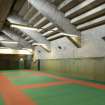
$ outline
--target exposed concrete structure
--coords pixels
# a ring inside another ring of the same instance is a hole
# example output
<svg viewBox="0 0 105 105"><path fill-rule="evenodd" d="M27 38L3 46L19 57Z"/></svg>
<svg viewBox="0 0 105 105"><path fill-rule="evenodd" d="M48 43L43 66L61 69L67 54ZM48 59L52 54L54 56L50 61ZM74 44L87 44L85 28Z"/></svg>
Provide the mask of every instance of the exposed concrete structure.
<svg viewBox="0 0 105 105"><path fill-rule="evenodd" d="M29 1L31 4L32 5L37 9L45 16L52 22L55 24L61 29L67 33L71 34L72 35L80 35L80 32L76 30L75 26L74 26L70 23L68 19L64 18L64 14L58 10L57 9L55 6L46 0L29 0ZM80 42L79 44L76 42L78 46L80 46ZM43 6L43 8L39 8L42 6ZM71 39L73 40L72 37Z"/></svg>
<svg viewBox="0 0 105 105"><path fill-rule="evenodd" d="M31 45L32 44L28 44L20 35L15 33L14 31L7 27L4 27L2 31L3 33L13 40L17 42L19 42L19 46L17 46L21 48L24 47L29 47L30 49Z"/></svg>
<svg viewBox="0 0 105 105"><path fill-rule="evenodd" d="M32 38L39 43L42 43L47 45L48 47L49 50L50 48L50 44L45 38L41 36L41 34L36 31L32 30L31 31L29 30L19 28L19 30L20 30L28 35ZM15 15L17 14L12 14L8 17L8 21L12 24L12 23L19 24L28 25L27 21L23 20L21 17L17 16Z"/></svg>
<svg viewBox="0 0 105 105"><path fill-rule="evenodd" d="M0 48L6 48L4 47L11 48L15 48L19 46L15 45L14 45L10 43L11 44L7 43L2 43L6 41L6 42L10 41L14 41L13 40L9 38L9 37L2 33L0 36ZM12 46L11 47L11 45L12 45Z"/></svg>
<svg viewBox="0 0 105 105"><path fill-rule="evenodd" d="M44 49L37 49L40 50L41 53L36 52L38 53L38 57L41 59L58 59L73 58L84 58L99 57L104 57L105 55L105 41L103 40L102 39L103 36L105 36L104 32L105 33L104 27L105 29L105 25L104 25L93 29L92 29L85 31L82 32L82 46L83 44L82 48L79 48L79 49L74 46L75 45L70 44L70 42L65 38L58 39L54 41L51 42L51 48L52 52L51 53L47 53L44 51L42 50ZM60 45L61 49L58 48Z"/></svg>
<svg viewBox="0 0 105 105"><path fill-rule="evenodd" d="M105 23L105 16L101 16L103 17L100 17L96 19L89 21L83 24L77 26L77 29L82 30L86 30L90 28L92 28Z"/></svg>
<svg viewBox="0 0 105 105"><path fill-rule="evenodd" d="M32 69L37 70L41 70L41 72L50 72L59 75L65 76L70 78L71 77L78 79L90 80L86 84L91 81L96 83L96 88L99 90L100 87L105 88L103 86L105 82L105 0L0 0L0 70L1 69L6 67L2 65L4 64L17 68L23 69L23 65L25 69L31 69L31 63L32 65ZM103 101L104 96L99 98L100 101L97 100L95 94L93 94L95 97L90 98L90 102L87 98L82 97L78 98L81 100L74 101L78 105L78 101L81 105L83 101L89 105L91 100L93 105L95 102L97 104L102 102L102 105L104 104ZM12 99L5 104L11 105L15 102L12 96L15 96L10 94L10 98ZM71 101L65 95L65 100L66 104L73 104L73 101ZM43 102L48 104L47 100L36 100L38 103L43 104ZM23 104L27 99L22 101L23 98L18 100ZM1 105L2 101L2 97L0 95L0 105ZM58 102L54 104L62 105L66 105L64 103L59 104ZM5 59L3 60L1 54L4 54ZM15 58L15 55L20 54L22 54ZM5 46L10 48L5 49ZM14 27L10 25L13 23ZM10 56L6 56L7 53ZM93 82L92 85L90 86L94 86ZM13 44L9 42L14 42ZM14 58L11 60L12 56ZM82 80L82 85L84 84ZM65 87L67 85L64 83ZM68 103L69 100L71 103ZM16 42L20 42L18 44ZM39 72L38 75L40 77ZM68 88L68 92L70 92ZM64 98L62 95L62 99ZM83 99L87 100L85 101ZM53 101L56 102L56 100ZM7 103L10 102L10 104ZM43 78L42 74L41 75ZM37 101L42 101L40 102Z"/></svg>
<svg viewBox="0 0 105 105"><path fill-rule="evenodd" d="M29 2L37 9L44 15L49 19L56 24L62 29L68 33L75 35L80 35L80 32L76 30L76 28L72 25L70 24L68 19L64 18L64 14L57 10L57 8L46 0L41 1L43 0L30 0ZM43 8L39 8L42 6L43 6Z"/></svg>
<svg viewBox="0 0 105 105"><path fill-rule="evenodd" d="M80 15L86 12L87 11L92 9L105 2L105 0L99 0L101 1L97 0L84 0L84 1L80 3L80 4L73 8L69 10L65 13L65 17L67 17L71 19ZM73 0L71 0L71 1L72 1Z"/></svg>
<svg viewBox="0 0 105 105"><path fill-rule="evenodd" d="M105 0L22 0L20 1L18 0L14 2L14 0L9 0L8 2L5 0L1 0L0 3L1 7L0 5L1 10L0 15L1 20L4 19L1 26L4 24L4 29L1 31L5 30L5 26L11 25L6 21L9 20L10 22L14 22L18 24L25 25L38 28L40 29L38 32L26 30L27 29L12 29L14 35L9 34L14 41L21 37L21 43L23 46L29 44L30 47L34 43L46 43L50 49L50 42L51 44L51 49L53 53L55 52L57 57L53 56L53 57L58 58L62 58L65 53L66 57L74 57L74 55L70 52L75 52L75 56L84 57L91 56L89 57L95 56L99 56L99 51L103 57L103 53L100 52L99 49L103 48L102 51L104 50L104 46L101 44L105 42L101 39L104 37L103 31L103 27L94 29L90 29L104 24L105 24L105 7ZM69 37L65 38L65 37L59 34L63 31L67 33L78 35L81 35L81 47L80 49L76 49L75 47L70 41ZM40 54L42 58L49 59L48 55L50 56L51 53L45 54L48 53L41 48L39 47L35 47L38 51L38 53L40 49L42 53L40 53ZM67 50L62 51L60 55L58 54L61 52L57 52L55 51L59 51L55 48L59 46L67 46ZM97 44L95 47L94 43L98 42L99 40L100 45ZM82 52L86 52L85 56ZM15 10L15 14L11 14L14 12ZM94 37L92 37L94 32ZM98 34L98 31L99 31L100 34ZM15 37L17 38L15 40L14 36ZM90 49L90 53L88 52ZM98 37L100 40L97 39ZM11 30L10 27L9 30ZM98 52L98 54L95 53ZM6 17L9 16L8 18ZM91 43L90 45L88 44ZM95 37L96 34L96 38Z"/></svg>
<svg viewBox="0 0 105 105"><path fill-rule="evenodd" d="M7 40L12 41L12 39L8 37L8 36L3 33L1 33L0 36L0 41L4 40L9 41Z"/></svg>
<svg viewBox="0 0 105 105"><path fill-rule="evenodd" d="M11 8L14 2L14 0L0 0L0 30L1 28L5 22L6 19L8 14L9 14Z"/></svg>
<svg viewBox="0 0 105 105"><path fill-rule="evenodd" d="M83 14L71 20L71 23L76 24L76 25L81 24L89 20L94 19L94 18L102 15L105 14L105 4L100 5L102 6L98 6L98 7Z"/></svg>

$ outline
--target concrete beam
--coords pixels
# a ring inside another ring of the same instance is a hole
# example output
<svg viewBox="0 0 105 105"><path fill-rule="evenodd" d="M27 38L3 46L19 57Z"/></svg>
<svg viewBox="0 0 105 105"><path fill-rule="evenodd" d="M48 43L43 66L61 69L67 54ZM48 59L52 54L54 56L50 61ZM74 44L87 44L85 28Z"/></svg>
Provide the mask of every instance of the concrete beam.
<svg viewBox="0 0 105 105"><path fill-rule="evenodd" d="M58 9L65 13L67 11L73 8L79 4L80 3L84 1L85 0L64 0L58 7Z"/></svg>
<svg viewBox="0 0 105 105"><path fill-rule="evenodd" d="M20 36L25 37L27 35L24 33Z"/></svg>
<svg viewBox="0 0 105 105"><path fill-rule="evenodd" d="M31 43L35 41L34 40L30 40L27 42Z"/></svg>
<svg viewBox="0 0 105 105"><path fill-rule="evenodd" d="M50 22L41 28L45 29L51 26L52 25L54 24Z"/></svg>
<svg viewBox="0 0 105 105"><path fill-rule="evenodd" d="M14 31L7 27L4 27L2 31L5 35L6 35L11 39L17 42L19 42L21 48L22 47L33 47L31 45L26 42L23 38L20 38L22 37L14 32L12 32Z"/></svg>
<svg viewBox="0 0 105 105"><path fill-rule="evenodd" d="M84 13L92 9L105 2L105 0L84 0L84 1L75 7L69 10L65 13L65 17L70 18L71 19Z"/></svg>
<svg viewBox="0 0 105 105"><path fill-rule="evenodd" d="M0 34L0 41L5 40L9 41L13 41L13 40L3 33L4 34Z"/></svg>
<svg viewBox="0 0 105 105"><path fill-rule="evenodd" d="M59 11L60 10L70 4L73 0L64 0L58 7Z"/></svg>
<svg viewBox="0 0 105 105"><path fill-rule="evenodd" d="M45 17L43 17L43 18L39 20L35 25L34 23L34 27L40 28L45 25L49 22L47 18Z"/></svg>
<svg viewBox="0 0 105 105"><path fill-rule="evenodd" d="M76 35L81 35L81 33L80 32L76 30L75 26L72 25L69 21L69 19L64 18L64 14L58 10L55 6L55 5L52 4L46 0L29 0L29 3L32 5L38 10L46 17L53 23L57 25L58 27L64 31L69 34Z"/></svg>
<svg viewBox="0 0 105 105"><path fill-rule="evenodd" d="M67 36L66 36L71 42L79 48L81 47L81 37L72 37L72 40L71 37ZM58 34L56 34L47 38L48 41L53 41L58 39L61 38L65 37L65 35L61 35L59 32Z"/></svg>
<svg viewBox="0 0 105 105"><path fill-rule="evenodd" d="M19 46L17 45L19 44L15 44L7 43L9 44L1 42L0 43L1 45L8 48L17 49L21 49L23 47Z"/></svg>
<svg viewBox="0 0 105 105"><path fill-rule="evenodd" d="M51 33L45 36L47 38L54 35L59 33L59 29L58 31L54 31Z"/></svg>
<svg viewBox="0 0 105 105"><path fill-rule="evenodd" d="M49 22L47 18L45 17L44 17L38 21L34 26L40 28L40 27L45 28L47 28L43 26L45 25L46 27L46 24L49 24ZM74 4L74 1L72 0L66 0L59 5L58 9L62 9L62 8L71 4ZM44 30L46 30L45 33L47 30L48 29L43 29L40 31L44 32ZM52 33L56 33L58 32L54 32ZM51 2L51 1L50 0L50 2ZM53 24L52 23L52 25L53 25ZM53 26L52 27L53 29ZM49 32L49 29L48 30Z"/></svg>
<svg viewBox="0 0 105 105"><path fill-rule="evenodd" d="M77 16L87 11L91 5L92 4L97 0L85 0L85 1L75 7L71 9L65 13L65 17L69 17L70 19L76 16L77 14Z"/></svg>
<svg viewBox="0 0 105 105"><path fill-rule="evenodd" d="M27 12L24 17L25 20L29 20L37 11L35 8L31 7Z"/></svg>
<svg viewBox="0 0 105 105"><path fill-rule="evenodd" d="M60 30L56 27L52 29L53 30L47 31L47 32L42 35L46 37L47 37L55 33L56 35L56 32L60 32Z"/></svg>
<svg viewBox="0 0 105 105"><path fill-rule="evenodd" d="M3 47L12 48L17 48L17 45L10 44L8 43L9 44L1 42L4 41L13 41L13 40L9 38L9 37L4 34L3 34L1 35L0 36L0 47L2 44Z"/></svg>
<svg viewBox="0 0 105 105"><path fill-rule="evenodd" d="M0 30L2 28L9 13L12 6L14 2L14 0L0 0Z"/></svg>
<svg viewBox="0 0 105 105"><path fill-rule="evenodd" d="M43 34L44 33L45 33L50 30L54 28L55 26L54 27L53 23L49 22L51 23L49 23L42 27L44 29L39 32Z"/></svg>
<svg viewBox="0 0 105 105"><path fill-rule="evenodd" d="M39 33L33 30L29 30L20 28L17 29L21 30L24 34L25 33L31 37L31 38L39 43L42 43L47 45L50 50L50 42L47 41L45 37L44 37ZM20 17L15 14L12 14L7 18L10 23L13 23L23 25L28 25L28 22L24 20Z"/></svg>
<svg viewBox="0 0 105 105"><path fill-rule="evenodd" d="M44 28L44 29L41 30L42 33L50 30L50 27L46 27L46 24L51 24L49 23L48 19L44 19L44 17L38 21L36 24L38 23L38 25L33 25L40 28L41 27ZM74 2L73 0L66 0L62 2L58 7L59 10L62 10L63 9L64 10L64 7L67 7L68 8L69 5L69 8L74 4L76 5L77 3L82 2L82 0L81 1ZM54 28L54 26L51 27ZM53 1L54 3L55 1ZM44 27L45 24L45 27ZM46 31L43 30L46 30ZM45 28L47 28L45 29ZM51 2L51 1L50 1ZM52 24L53 25L53 24ZM42 27L43 26L43 27ZM49 28L49 29L48 29Z"/></svg>
<svg viewBox="0 0 105 105"><path fill-rule="evenodd" d="M57 34L56 34L53 36L48 37L47 40L48 40L59 37L60 36L62 35L59 33Z"/></svg>
<svg viewBox="0 0 105 105"><path fill-rule="evenodd" d="M77 26L77 29L82 31L85 30L95 27L97 27L97 26L105 24L105 16L100 17L98 18L85 23Z"/></svg>
<svg viewBox="0 0 105 105"><path fill-rule="evenodd" d="M31 5L27 3L29 2L26 1L23 6L19 12L19 16L24 16L31 7Z"/></svg>
<svg viewBox="0 0 105 105"><path fill-rule="evenodd" d="M57 6L64 0L46 0L49 2L55 5L56 6Z"/></svg>
<svg viewBox="0 0 105 105"><path fill-rule="evenodd" d="M15 0L15 6L14 4L13 9L17 14L23 6L26 0Z"/></svg>
<svg viewBox="0 0 105 105"><path fill-rule="evenodd" d="M28 35L26 38L25 36L25 40L29 40L30 38Z"/></svg>
<svg viewBox="0 0 105 105"><path fill-rule="evenodd" d="M37 9L45 16L49 19L51 19L49 20L56 24L62 29L68 33L71 34L76 35L80 35L80 32L76 30L76 29L73 25L69 23L69 19L64 18L64 14L62 13L58 10L57 9L54 5L50 3L46 0L29 0L29 1L31 4L32 5ZM41 8L42 7L44 8Z"/></svg>
<svg viewBox="0 0 105 105"><path fill-rule="evenodd" d="M94 18L101 16L105 14L105 4L103 4L99 6L98 7L87 12L77 17L72 19L71 22L73 24L78 25L86 22L92 19L96 19Z"/></svg>
<svg viewBox="0 0 105 105"><path fill-rule="evenodd" d="M33 24L37 23L37 21L41 19L43 17L41 13L39 12L38 12L34 15L33 16L29 21L30 24L35 25Z"/></svg>

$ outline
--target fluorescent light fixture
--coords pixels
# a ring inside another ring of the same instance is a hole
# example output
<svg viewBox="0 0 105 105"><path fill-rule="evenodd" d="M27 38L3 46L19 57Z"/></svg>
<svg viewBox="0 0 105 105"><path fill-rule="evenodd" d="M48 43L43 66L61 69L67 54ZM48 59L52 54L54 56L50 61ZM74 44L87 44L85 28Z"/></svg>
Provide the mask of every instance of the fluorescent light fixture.
<svg viewBox="0 0 105 105"><path fill-rule="evenodd" d="M22 50L26 50L32 53L32 49L26 48L22 48Z"/></svg>
<svg viewBox="0 0 105 105"><path fill-rule="evenodd" d="M25 40L31 39L30 38L28 35L26 38L25 36Z"/></svg>
<svg viewBox="0 0 105 105"><path fill-rule="evenodd" d="M0 49L8 49L8 47L0 47Z"/></svg>
<svg viewBox="0 0 105 105"><path fill-rule="evenodd" d="M19 28L28 30L40 32L40 30L44 29L42 28L38 28L40 29L36 28L30 26L18 24L16 24L13 23L9 26L15 28ZM62 33L64 32L60 33L62 35L72 37L81 37L77 35L73 35L66 33ZM55 28L51 30L44 34L43 35L43 36L49 33L56 31L58 28L56 26ZM38 45L39 45L39 44L38 43Z"/></svg>
<svg viewBox="0 0 105 105"><path fill-rule="evenodd" d="M3 37L0 37L0 41L5 40Z"/></svg>
<svg viewBox="0 0 105 105"><path fill-rule="evenodd" d="M44 29L42 28L38 28L40 29L36 28L30 26L18 24L16 24L13 23L9 26L15 28L19 28L29 30L40 32L40 30ZM62 35L73 37L81 37L77 35L73 35L66 33L59 33ZM55 28L51 30L44 34L43 35L43 36L47 34L55 31L59 29L56 27Z"/></svg>
<svg viewBox="0 0 105 105"><path fill-rule="evenodd" d="M35 40L30 39L32 40L27 41L30 43L31 43Z"/></svg>
<svg viewBox="0 0 105 105"><path fill-rule="evenodd" d="M34 43L31 45L36 46L46 46L46 44L38 43Z"/></svg>
<svg viewBox="0 0 105 105"><path fill-rule="evenodd" d="M10 41L0 41L0 43L11 44L18 44L18 42Z"/></svg>
<svg viewBox="0 0 105 105"><path fill-rule="evenodd" d="M77 35L73 35L66 33L59 33L62 35L72 37L81 37Z"/></svg>
<svg viewBox="0 0 105 105"><path fill-rule="evenodd" d="M9 48L5 48L7 49L0 49L0 54L21 54L32 55L32 53L28 51L24 50L17 50Z"/></svg>
<svg viewBox="0 0 105 105"><path fill-rule="evenodd" d="M27 30L36 31L40 31L40 29L28 26L19 24L11 24L10 27L17 28L26 29Z"/></svg>

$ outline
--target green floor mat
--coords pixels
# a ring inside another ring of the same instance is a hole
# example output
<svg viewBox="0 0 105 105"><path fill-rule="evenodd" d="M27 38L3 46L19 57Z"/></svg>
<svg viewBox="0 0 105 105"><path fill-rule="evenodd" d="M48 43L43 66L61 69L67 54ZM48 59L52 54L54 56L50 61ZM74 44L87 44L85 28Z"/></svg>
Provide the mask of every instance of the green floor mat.
<svg viewBox="0 0 105 105"><path fill-rule="evenodd" d="M0 105L4 105L4 102L2 97L0 95Z"/></svg>
<svg viewBox="0 0 105 105"><path fill-rule="evenodd" d="M38 104L39 105L105 105L105 91L103 90L94 89L94 88L85 87L78 85L63 85L59 86L55 86L46 88L33 89L29 89L23 90L26 95L30 96L33 100L34 102L35 100Z"/></svg>
<svg viewBox="0 0 105 105"><path fill-rule="evenodd" d="M30 72L20 71L16 71L14 72L10 73L12 72L7 72L3 73L4 75L10 77L8 76L12 77L19 76L23 76L28 75L33 73L34 72Z"/></svg>
<svg viewBox="0 0 105 105"><path fill-rule="evenodd" d="M51 71L46 71L48 72L44 71L43 73L47 73L51 74L62 77L73 79L77 80L81 80L89 82L91 82L99 84L105 84L105 81L100 81L96 80L88 79L84 77L75 77L71 75L69 74L71 73L66 72L68 73L59 73Z"/></svg>
<svg viewBox="0 0 105 105"><path fill-rule="evenodd" d="M23 71L21 70L0 70L1 74L3 71L3 73L7 73L18 72Z"/></svg>
<svg viewBox="0 0 105 105"><path fill-rule="evenodd" d="M58 80L51 78L50 78L46 76L32 76L24 78L10 79L12 83L14 83L16 85L22 85L35 84L45 83L58 81Z"/></svg>

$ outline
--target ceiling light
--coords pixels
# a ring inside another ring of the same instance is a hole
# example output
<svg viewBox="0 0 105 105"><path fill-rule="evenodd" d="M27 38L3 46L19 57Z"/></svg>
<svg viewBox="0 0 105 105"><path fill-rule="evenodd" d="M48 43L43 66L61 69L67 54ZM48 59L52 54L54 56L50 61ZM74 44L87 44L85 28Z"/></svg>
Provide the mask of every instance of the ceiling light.
<svg viewBox="0 0 105 105"><path fill-rule="evenodd" d="M0 43L12 44L18 44L18 42L10 41L0 41Z"/></svg>
<svg viewBox="0 0 105 105"><path fill-rule="evenodd" d="M30 26L18 24L16 24L13 23L9 26L15 28L19 28L29 30L40 32L40 30L44 29L42 28L35 28ZM79 37L81 36L75 35L73 35L66 33L61 32L60 34L65 36L74 37ZM55 31L59 28L55 28L49 31L48 32L50 33ZM46 34L46 33L45 32L45 34ZM44 35L44 34L43 33L43 35Z"/></svg>
<svg viewBox="0 0 105 105"><path fill-rule="evenodd" d="M31 45L36 46L46 46L46 44L38 43L34 43Z"/></svg>
<svg viewBox="0 0 105 105"><path fill-rule="evenodd" d="M26 29L27 30L36 31L40 31L40 29L28 26L24 25L16 24L11 24L10 27L17 28Z"/></svg>
<svg viewBox="0 0 105 105"><path fill-rule="evenodd" d="M77 35L73 35L66 33L59 33L62 35L72 37L81 37Z"/></svg>
<svg viewBox="0 0 105 105"><path fill-rule="evenodd" d="M32 53L32 49L26 48L22 48L22 50L26 50Z"/></svg>
<svg viewBox="0 0 105 105"><path fill-rule="evenodd" d="M0 49L7 49L9 47L0 47Z"/></svg>

